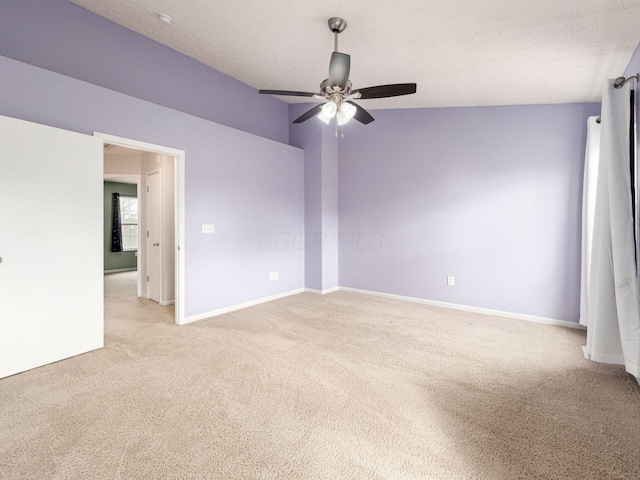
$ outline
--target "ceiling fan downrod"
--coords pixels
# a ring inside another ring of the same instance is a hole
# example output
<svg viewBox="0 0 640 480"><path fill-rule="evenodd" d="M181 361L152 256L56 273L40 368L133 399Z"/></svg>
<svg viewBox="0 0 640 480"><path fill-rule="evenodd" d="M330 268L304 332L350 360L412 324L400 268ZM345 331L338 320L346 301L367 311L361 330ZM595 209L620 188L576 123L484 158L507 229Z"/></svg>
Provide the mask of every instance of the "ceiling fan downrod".
<svg viewBox="0 0 640 480"><path fill-rule="evenodd" d="M345 30L347 26L347 22L343 19L338 17L333 17L328 20L328 24L330 29L334 34L334 52L338 52L338 35Z"/></svg>

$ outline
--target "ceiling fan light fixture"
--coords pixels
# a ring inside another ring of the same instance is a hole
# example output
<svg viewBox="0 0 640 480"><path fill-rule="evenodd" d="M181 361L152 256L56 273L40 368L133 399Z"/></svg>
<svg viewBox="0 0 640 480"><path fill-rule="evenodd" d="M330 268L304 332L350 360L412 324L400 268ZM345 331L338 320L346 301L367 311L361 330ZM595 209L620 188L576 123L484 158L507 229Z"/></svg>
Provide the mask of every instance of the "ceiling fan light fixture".
<svg viewBox="0 0 640 480"><path fill-rule="evenodd" d="M328 125L330 123L331 119L332 118L327 116L321 111L317 116L321 121Z"/></svg>
<svg viewBox="0 0 640 480"><path fill-rule="evenodd" d="M354 105L345 102L341 104L338 111L336 115L337 122L339 126L341 126L349 122L354 116L357 110L357 109Z"/></svg>
<svg viewBox="0 0 640 480"><path fill-rule="evenodd" d="M356 113L357 109L356 106L350 103L346 102L345 102L341 104L340 109L344 116L349 119L353 118Z"/></svg>
<svg viewBox="0 0 640 480"><path fill-rule="evenodd" d="M330 119L334 117L335 117L336 114L338 109L337 104L333 101L328 101L322 108L322 114Z"/></svg>

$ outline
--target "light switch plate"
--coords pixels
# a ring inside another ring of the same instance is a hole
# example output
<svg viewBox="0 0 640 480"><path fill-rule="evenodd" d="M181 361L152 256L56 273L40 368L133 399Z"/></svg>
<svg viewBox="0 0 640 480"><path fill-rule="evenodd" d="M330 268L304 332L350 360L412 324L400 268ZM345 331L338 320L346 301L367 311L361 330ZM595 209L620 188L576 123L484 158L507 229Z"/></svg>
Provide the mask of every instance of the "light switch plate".
<svg viewBox="0 0 640 480"><path fill-rule="evenodd" d="M202 224L202 233L214 233L214 225L212 224Z"/></svg>

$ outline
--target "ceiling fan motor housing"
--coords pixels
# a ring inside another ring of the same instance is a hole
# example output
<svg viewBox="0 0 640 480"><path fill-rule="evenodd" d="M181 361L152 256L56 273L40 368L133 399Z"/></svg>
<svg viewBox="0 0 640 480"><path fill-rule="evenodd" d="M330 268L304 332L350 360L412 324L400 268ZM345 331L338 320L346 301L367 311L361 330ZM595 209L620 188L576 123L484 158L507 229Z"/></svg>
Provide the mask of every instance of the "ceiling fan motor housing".
<svg viewBox="0 0 640 480"><path fill-rule="evenodd" d="M347 26L347 22L343 19L338 17L333 17L328 20L328 24L331 31L334 33L338 34L344 31Z"/></svg>
<svg viewBox="0 0 640 480"><path fill-rule="evenodd" d="M330 98L336 101L331 97L336 96L342 97L349 94L352 84L349 79L343 90L339 85L331 86L329 79L325 79L320 85L320 89L323 94L326 98ZM339 101L335 103L340 103Z"/></svg>

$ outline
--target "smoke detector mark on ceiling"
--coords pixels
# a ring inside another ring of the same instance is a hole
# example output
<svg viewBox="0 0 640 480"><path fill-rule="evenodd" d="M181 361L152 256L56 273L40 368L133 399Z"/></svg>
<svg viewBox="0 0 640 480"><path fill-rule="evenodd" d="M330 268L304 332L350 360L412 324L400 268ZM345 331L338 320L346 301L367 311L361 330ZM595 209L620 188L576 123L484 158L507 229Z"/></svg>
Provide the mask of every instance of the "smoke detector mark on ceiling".
<svg viewBox="0 0 640 480"><path fill-rule="evenodd" d="M160 14L157 14L159 20L163 23L168 25L172 23L173 19L168 15L163 13L158 13Z"/></svg>

